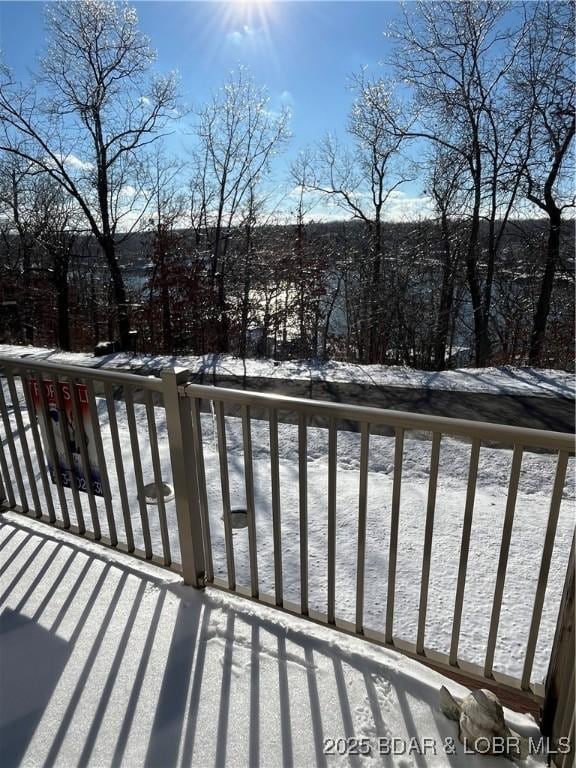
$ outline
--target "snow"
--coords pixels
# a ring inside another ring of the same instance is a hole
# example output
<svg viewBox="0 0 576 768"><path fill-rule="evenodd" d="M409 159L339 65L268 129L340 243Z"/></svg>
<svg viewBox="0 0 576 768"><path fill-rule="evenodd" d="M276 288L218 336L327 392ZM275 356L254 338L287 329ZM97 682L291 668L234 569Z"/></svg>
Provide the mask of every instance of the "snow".
<svg viewBox="0 0 576 768"><path fill-rule="evenodd" d="M527 451L524 455L498 637L495 669L519 677L522 669L548 515L549 502L555 470L555 456ZM482 665L484 660L502 531L511 458L510 449L483 446L481 450L460 641L460 657ZM449 651L470 450L468 443L446 437L442 438L432 553L426 633L426 647ZM415 642L416 634L431 447L430 434L406 432L404 455L395 600L395 636ZM365 625L371 629L383 631L386 606L391 499L394 462L394 438L386 435L370 435L366 560ZM355 608L357 522L360 450L358 433L339 431L338 436L336 576L336 613L339 618L353 621ZM309 600L312 609L326 611L327 557L327 430L310 427L308 431L308 492ZM300 566L297 434L296 425L280 423L279 436L284 598L298 603ZM546 673L574 525L574 461L572 457L556 537L532 680L541 682ZM252 419L252 432L258 560L261 592L274 593L274 578L269 436L267 422ZM221 579L227 576L219 462L212 415L202 414L207 489L215 572ZM240 418L226 416L226 426L232 508L245 505L242 429ZM116 401L116 415L121 438L132 525L137 547L143 548L143 537L128 433L125 403ZM134 405L145 484L154 480L145 406ZM238 529L233 534L238 584L250 585L247 529ZM164 409L155 409L163 481L172 483ZM111 457L108 466L120 541L125 540L116 471ZM166 504L172 559L180 560L174 500ZM97 398L105 455L113 457L105 401ZM148 506L154 553L162 554L158 507ZM96 499L103 532L107 530L103 499ZM80 494L87 529L91 527L86 494ZM71 492L66 491L72 522L76 522ZM33 464L41 500L43 496L37 463ZM54 492L57 515L61 516Z"/></svg>
<svg viewBox="0 0 576 768"><path fill-rule="evenodd" d="M306 381L327 381L381 387L421 388L437 390L548 397L557 396L572 398L576 397L576 379L574 374L563 371L505 366L497 368L465 368L441 372L422 371L400 366L367 365L313 360L294 360L278 362L267 359L243 359L228 355L182 356L147 356L125 353L117 353L96 358L89 353L72 353L38 347L0 344L0 355L23 356L68 364L152 371L168 367L183 367L195 374L202 374L208 381L211 376L257 377Z"/></svg>
<svg viewBox="0 0 576 768"><path fill-rule="evenodd" d="M8 512L1 517L0 540L3 562L1 588L0 724L4 766L82 765L217 766L279 766L393 765L400 768L466 765L472 768L511 767L505 758L462 754L455 725L438 711L438 690L444 683L454 695L463 696L464 688L396 653L212 589L201 592L183 586L176 575ZM343 745L345 738L361 740L372 752L370 757L323 754L332 739ZM531 716L506 712L507 724L515 731L538 740L540 734ZM395 757L378 754L381 739L397 739ZM410 738L429 745L426 755L409 754ZM529 768L545 764L544 755L531 756L522 764Z"/></svg>

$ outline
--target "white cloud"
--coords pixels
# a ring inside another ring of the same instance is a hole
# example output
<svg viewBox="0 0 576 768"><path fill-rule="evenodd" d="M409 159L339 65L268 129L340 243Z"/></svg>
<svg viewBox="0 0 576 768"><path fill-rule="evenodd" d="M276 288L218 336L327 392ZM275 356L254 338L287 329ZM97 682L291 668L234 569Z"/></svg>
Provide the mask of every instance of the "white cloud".
<svg viewBox="0 0 576 768"><path fill-rule="evenodd" d="M411 196L398 189L390 193L382 211L383 221L398 222L413 221L425 218L433 218L435 214L432 199L427 196ZM327 222L350 220L354 217L351 211L341 204L341 199L334 196L328 196L318 192L304 190L307 202L314 204L306 215L307 220ZM299 198L303 188L299 185L294 185L286 194L284 203L279 206L288 216ZM354 194L354 198L357 202L366 212L368 216L372 215L372 195L367 189Z"/></svg>
<svg viewBox="0 0 576 768"><path fill-rule="evenodd" d="M431 218L435 215L432 200L429 196L411 197L396 189L390 196L384 207L384 219L390 221L412 221L423 218Z"/></svg>
<svg viewBox="0 0 576 768"><path fill-rule="evenodd" d="M432 218L434 214L432 199L426 196L418 197L411 197L396 189L390 195L382 210L382 217L384 221L395 222L404 222L413 221L424 218ZM319 201L309 213L307 218L325 222L332 221L352 219L352 214L337 204L335 198ZM368 204L365 211L370 215L370 208ZM298 190L294 188L291 194L295 194ZM368 199L367 194L364 198Z"/></svg>
<svg viewBox="0 0 576 768"><path fill-rule="evenodd" d="M288 192L287 197L288 198L298 199L302 193L306 193L307 191L303 185L297 184Z"/></svg>
<svg viewBox="0 0 576 768"><path fill-rule="evenodd" d="M120 194L125 198L133 199L137 195L137 191L135 187L131 185L124 185L120 190Z"/></svg>
<svg viewBox="0 0 576 768"><path fill-rule="evenodd" d="M66 156L61 156L61 159L64 164L69 166L78 170L91 170L94 168L94 164L90 162L83 160L72 153L71 153Z"/></svg>

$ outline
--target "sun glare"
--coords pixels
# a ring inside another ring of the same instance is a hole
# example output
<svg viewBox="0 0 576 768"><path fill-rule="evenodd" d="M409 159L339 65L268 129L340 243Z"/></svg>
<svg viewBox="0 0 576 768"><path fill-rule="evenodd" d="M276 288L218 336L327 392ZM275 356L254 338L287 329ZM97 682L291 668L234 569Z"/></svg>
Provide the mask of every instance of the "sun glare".
<svg viewBox="0 0 576 768"><path fill-rule="evenodd" d="M255 55L267 59L273 68L277 65L275 48L272 36L272 30L277 24L280 10L277 3L272 0L230 0L213 4L215 12L211 14L210 21L203 26L203 46L209 60L215 61L220 58L223 48L241 63Z"/></svg>

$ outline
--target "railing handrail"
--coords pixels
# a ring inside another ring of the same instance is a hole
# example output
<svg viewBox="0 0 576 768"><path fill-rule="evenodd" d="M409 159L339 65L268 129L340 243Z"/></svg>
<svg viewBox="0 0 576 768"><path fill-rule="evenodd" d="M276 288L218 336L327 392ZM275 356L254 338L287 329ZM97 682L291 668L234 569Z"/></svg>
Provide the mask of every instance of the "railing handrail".
<svg viewBox="0 0 576 768"><path fill-rule="evenodd" d="M333 403L317 399L301 398L287 395L255 392L224 387L187 383L180 385L180 392L187 397L213 399L240 404L295 411L317 416L333 417L344 420L433 432L473 438L506 444L574 452L575 440L572 434L547 430L441 416L343 403ZM16 358L0 355L0 368L5 367L32 370L53 370L61 376L79 377L99 381L128 384L152 391L163 392L162 378L129 373L120 369L114 370L78 365L69 365L32 358ZM185 369L179 369L182 374Z"/></svg>
<svg viewBox="0 0 576 768"><path fill-rule="evenodd" d="M27 370L44 369L57 373L59 377L64 376L84 378L99 381L114 383L125 383L145 389L161 392L163 388L161 379L154 376L147 376L125 372L121 369L114 370L80 365L69 365L33 358L14 358L6 356L0 356L0 368L7 367Z"/></svg>
<svg viewBox="0 0 576 768"><path fill-rule="evenodd" d="M418 430L503 443L503 444L575 452L575 437L569 433L529 427L519 427L503 424L418 413L344 403L332 403L321 400L214 386L205 384L184 383L180 385L180 392L188 397L203 398L290 411L386 426ZM162 379L154 376L144 376L122 370L113 370L80 365L69 365L32 358L15 358L0 354L0 368L5 366L22 370L42 370L53 371L60 376L77 377L118 384L128 384L144 389L162 392ZM183 368L178 375L185 373Z"/></svg>
<svg viewBox="0 0 576 768"><path fill-rule="evenodd" d="M317 416L323 416L368 423L372 425L382 425L468 437L510 444L574 452L575 448L575 439L572 434L524 427L518 427L495 423L421 414L411 412L340 403L275 394L254 392L214 386L186 383L181 386L181 393L188 397L217 400L239 404L295 411Z"/></svg>

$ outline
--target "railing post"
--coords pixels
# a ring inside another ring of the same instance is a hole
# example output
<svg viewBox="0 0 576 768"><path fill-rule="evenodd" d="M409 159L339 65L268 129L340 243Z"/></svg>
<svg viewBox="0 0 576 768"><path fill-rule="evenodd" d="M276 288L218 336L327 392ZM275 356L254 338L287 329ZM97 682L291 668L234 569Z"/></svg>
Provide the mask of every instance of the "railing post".
<svg viewBox="0 0 576 768"><path fill-rule="evenodd" d="M560 738L571 738L570 753L562 755L563 750L559 750L559 754L552 754L551 765L565 767L574 766L574 714L575 710L574 683L575 636L574 627L575 599L575 545L573 540L556 630L546 682L546 693L543 707L541 727L542 733L550 739L552 748L557 748Z"/></svg>
<svg viewBox="0 0 576 768"><path fill-rule="evenodd" d="M169 369L162 372L164 401L175 496L175 500L184 583L196 587L203 587L205 574L202 525L196 469L196 461L192 428L191 412L189 401L179 395L178 386L188 380L190 371Z"/></svg>

